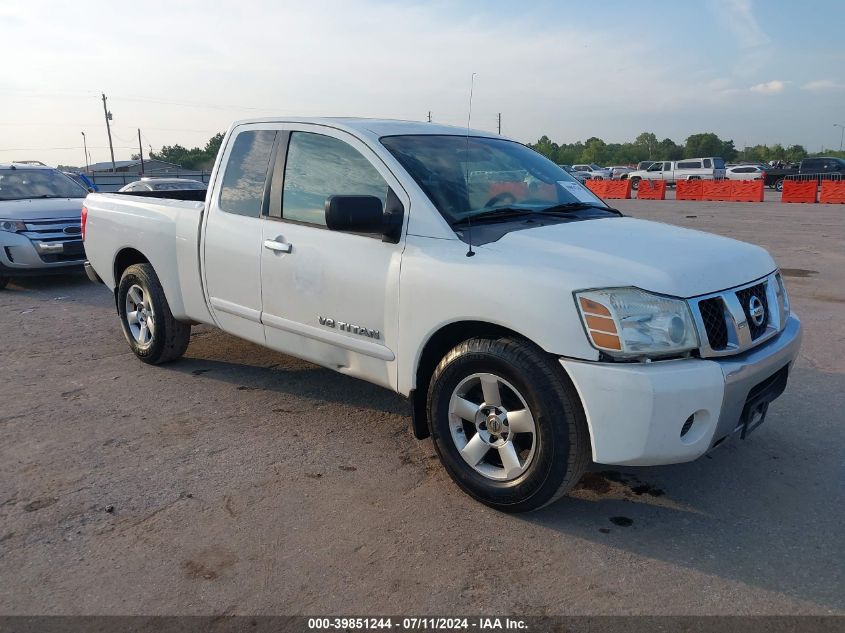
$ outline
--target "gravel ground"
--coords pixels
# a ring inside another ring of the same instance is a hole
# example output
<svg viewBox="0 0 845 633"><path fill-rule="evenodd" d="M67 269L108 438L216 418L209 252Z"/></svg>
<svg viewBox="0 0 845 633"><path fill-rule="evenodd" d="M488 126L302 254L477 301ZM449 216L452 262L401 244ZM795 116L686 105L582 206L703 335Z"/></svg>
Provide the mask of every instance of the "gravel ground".
<svg viewBox="0 0 845 633"><path fill-rule="evenodd" d="M500 515L460 493L441 469L430 442L413 440L407 403L393 393L244 342L207 327L196 328L185 360L163 367L148 367L134 359L121 335L109 291L78 276L22 281L0 292L0 591L1 614L507 614L844 614L845 378L845 206L615 201L626 213L754 241L770 249L784 268L794 308L805 324L804 347L786 393L771 409L766 424L744 441L732 440L696 463L652 468L596 467L570 496L541 512L519 516Z"/></svg>

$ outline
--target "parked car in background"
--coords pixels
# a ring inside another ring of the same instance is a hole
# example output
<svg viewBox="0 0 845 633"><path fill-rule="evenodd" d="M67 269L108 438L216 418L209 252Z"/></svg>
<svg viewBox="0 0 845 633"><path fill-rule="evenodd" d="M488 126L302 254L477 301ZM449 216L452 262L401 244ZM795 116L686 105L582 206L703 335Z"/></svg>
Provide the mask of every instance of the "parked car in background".
<svg viewBox="0 0 845 633"><path fill-rule="evenodd" d="M200 181L190 179L170 178L155 178L149 177L138 180L128 184L118 190L118 192L164 191L175 190L207 190L207 184Z"/></svg>
<svg viewBox="0 0 845 633"><path fill-rule="evenodd" d="M611 173L609 169L601 167L594 163L589 164L577 164L572 166L573 170L580 172L588 173L591 175L591 179L597 179L599 180L611 178Z"/></svg>
<svg viewBox="0 0 845 633"><path fill-rule="evenodd" d="M783 186L783 182L786 177L802 177L810 179L816 174L818 181L845 177L845 160L837 157L814 157L801 160L797 168L793 167L780 169L773 168L766 170L765 185L780 192Z"/></svg>
<svg viewBox="0 0 845 633"><path fill-rule="evenodd" d="M675 161L656 161L647 169L630 172L627 176L631 181L633 189L637 189L640 180L664 180L671 185L680 180L716 179L725 177L725 165L723 159L716 157L708 157L704 158L694 158Z"/></svg>
<svg viewBox="0 0 845 633"><path fill-rule="evenodd" d="M5 287L11 278L55 272L66 272L70 269L80 269L85 259L82 239L80 214L84 199L89 193L87 189L58 170L45 166L12 163L0 165L0 288Z"/></svg>
<svg viewBox="0 0 845 633"><path fill-rule="evenodd" d="M564 170L583 184L585 182L592 179L592 175L591 172L579 171L574 170L571 165L558 165Z"/></svg>
<svg viewBox="0 0 845 633"><path fill-rule="evenodd" d="M755 180L764 179L766 174L765 170L761 166L755 165L735 165L726 168L726 172L725 177L730 180Z"/></svg>
<svg viewBox="0 0 845 633"><path fill-rule="evenodd" d="M145 198L157 192L89 195L83 213L89 276L113 291L121 330L132 352L148 365L174 361L185 353L193 324L208 324L252 342L385 387L409 398L415 437L431 437L438 456L456 484L472 497L504 512L537 509L565 495L592 463L641 466L693 461L738 431L742 438L764 421L771 402L783 393L800 346L800 322L791 312L778 266L764 249L721 236L622 216L543 156L519 143L484 132L427 123L357 119L261 119L235 123L223 140L204 202ZM366 432L366 420L345 420Z"/></svg>
<svg viewBox="0 0 845 633"><path fill-rule="evenodd" d="M611 173L611 178L615 180L623 179L628 174L636 170L632 168L627 166L613 166L607 168Z"/></svg>

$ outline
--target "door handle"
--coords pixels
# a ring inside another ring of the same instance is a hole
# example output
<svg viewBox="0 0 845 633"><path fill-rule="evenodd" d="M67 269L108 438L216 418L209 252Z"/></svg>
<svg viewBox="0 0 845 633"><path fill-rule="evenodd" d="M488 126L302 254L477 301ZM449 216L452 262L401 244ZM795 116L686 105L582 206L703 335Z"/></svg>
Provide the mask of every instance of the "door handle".
<svg viewBox="0 0 845 633"><path fill-rule="evenodd" d="M266 248L275 252L284 253L292 253L292 244L269 239L264 241L263 246Z"/></svg>

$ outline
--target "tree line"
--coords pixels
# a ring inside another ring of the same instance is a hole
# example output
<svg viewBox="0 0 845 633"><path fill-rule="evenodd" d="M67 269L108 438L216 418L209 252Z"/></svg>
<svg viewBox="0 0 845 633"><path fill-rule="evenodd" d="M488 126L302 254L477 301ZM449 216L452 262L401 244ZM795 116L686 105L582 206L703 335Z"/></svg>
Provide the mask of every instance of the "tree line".
<svg viewBox="0 0 845 633"><path fill-rule="evenodd" d="M653 132L642 132L633 142L619 143L608 143L597 137L592 137L582 142L557 144L545 135L529 146L558 164L570 164L595 163L601 165L630 165L649 160L675 160L698 157L721 157L727 162L762 162L777 161L794 162L810 156L820 155L845 157L845 153L829 150L811 154L801 145L792 145L785 147L780 144L751 146L738 150L732 140L723 140L711 132L694 134L688 137L682 146L667 137L660 141Z"/></svg>
<svg viewBox="0 0 845 633"><path fill-rule="evenodd" d="M732 140L722 140L713 132L693 134L681 146L668 137L660 141L653 132L642 132L632 142L620 143L608 143L597 137L591 137L582 142L557 144L545 135L529 146L558 164L595 163L601 165L633 165L641 161L652 160L678 160L684 158L715 156L721 157L727 162L762 162L777 161L794 162L810 156L820 155L845 157L845 152L827 150L817 153L808 153L802 145L792 145L785 147L780 144L750 146L738 151ZM211 137L204 147L186 148L178 144L163 146L160 151L151 151L149 158L174 163L186 169L211 169L224 137L222 132ZM140 156L133 154L132 159L137 160Z"/></svg>

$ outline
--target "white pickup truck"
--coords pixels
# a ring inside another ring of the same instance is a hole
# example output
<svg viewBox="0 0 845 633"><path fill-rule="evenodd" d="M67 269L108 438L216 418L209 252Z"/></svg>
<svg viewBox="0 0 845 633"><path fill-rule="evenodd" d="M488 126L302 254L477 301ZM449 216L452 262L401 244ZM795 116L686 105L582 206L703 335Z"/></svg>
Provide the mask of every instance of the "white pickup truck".
<svg viewBox="0 0 845 633"><path fill-rule="evenodd" d="M488 133L421 123L373 120L289 118L238 122L226 134L204 202L109 194L89 194L82 216L89 274L112 290L125 337L140 360L153 364L178 359L188 347L191 324L208 323L234 335L397 391L411 400L415 436L431 438L446 469L463 491L503 511L528 511L552 502L574 486L589 464L651 465L693 461L736 432L743 436L764 420L769 403L783 392L802 336L776 264L764 249L727 238L626 217L606 205L556 165L521 144Z"/></svg>

